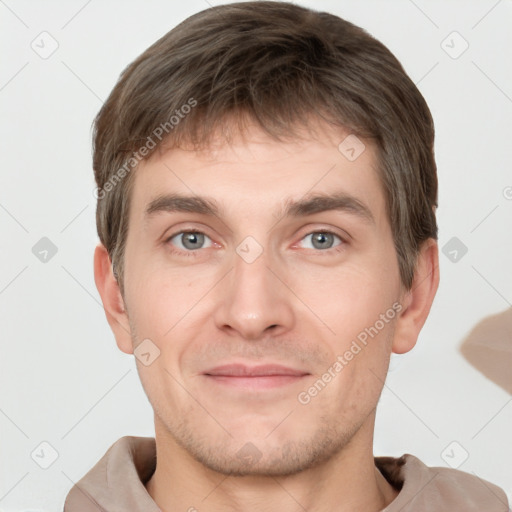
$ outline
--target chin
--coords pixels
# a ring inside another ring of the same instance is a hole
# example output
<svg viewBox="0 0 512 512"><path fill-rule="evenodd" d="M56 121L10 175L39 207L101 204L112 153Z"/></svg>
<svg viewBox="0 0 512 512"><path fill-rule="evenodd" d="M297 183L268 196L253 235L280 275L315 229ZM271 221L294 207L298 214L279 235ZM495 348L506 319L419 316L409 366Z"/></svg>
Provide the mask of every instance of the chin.
<svg viewBox="0 0 512 512"><path fill-rule="evenodd" d="M336 455L346 444L348 436L342 435L338 432L328 431L321 429L307 438L301 438L293 439L291 435L276 435L276 433L266 434L267 438L245 437L246 441L241 441L234 437L219 443L212 440L205 440L201 443L194 442L190 437L187 443L180 443L189 453L196 460L209 469L227 476L267 476L282 477L294 475L319 465Z"/></svg>

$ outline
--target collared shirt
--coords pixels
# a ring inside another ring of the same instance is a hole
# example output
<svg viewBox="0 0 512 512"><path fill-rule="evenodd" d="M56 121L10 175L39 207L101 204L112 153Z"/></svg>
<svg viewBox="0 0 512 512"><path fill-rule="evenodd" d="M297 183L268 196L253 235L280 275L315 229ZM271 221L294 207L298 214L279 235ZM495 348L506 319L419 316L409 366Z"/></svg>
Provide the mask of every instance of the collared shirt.
<svg viewBox="0 0 512 512"><path fill-rule="evenodd" d="M426 511L445 512L510 512L507 498L505 492L497 486L474 475L458 470L441 467L428 467L413 455L405 454L400 457L374 457L375 465L391 485L400 491L398 495L382 512L422 512ZM92 469L72 487L65 501L64 512L162 512L144 487L156 469L156 446L154 437L124 436L114 443Z"/></svg>

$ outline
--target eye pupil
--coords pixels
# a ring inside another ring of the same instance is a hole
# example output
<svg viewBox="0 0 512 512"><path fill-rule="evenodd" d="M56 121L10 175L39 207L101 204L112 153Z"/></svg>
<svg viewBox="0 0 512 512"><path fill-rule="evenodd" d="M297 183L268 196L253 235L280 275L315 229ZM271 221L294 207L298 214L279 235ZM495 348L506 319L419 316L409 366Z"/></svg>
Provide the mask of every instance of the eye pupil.
<svg viewBox="0 0 512 512"><path fill-rule="evenodd" d="M204 235L199 233L191 232L187 233L183 233L182 238L183 244L186 248L191 249L197 249L197 246L198 242L202 242L204 237ZM192 246L186 245L188 244L192 244ZM196 244L196 246L193 245Z"/></svg>
<svg viewBox="0 0 512 512"><path fill-rule="evenodd" d="M318 242L320 244L319 248L323 248L326 246L325 242L330 240L332 245L332 241L333 235L329 233L324 233L321 232L313 234L313 245L317 248L315 244ZM327 245L329 245L328 242Z"/></svg>

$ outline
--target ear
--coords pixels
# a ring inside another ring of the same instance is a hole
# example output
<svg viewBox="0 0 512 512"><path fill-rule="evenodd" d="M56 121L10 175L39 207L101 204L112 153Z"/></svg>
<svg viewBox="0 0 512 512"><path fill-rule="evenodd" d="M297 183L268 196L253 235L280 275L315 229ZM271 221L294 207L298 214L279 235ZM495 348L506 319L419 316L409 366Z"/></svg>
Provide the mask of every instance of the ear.
<svg viewBox="0 0 512 512"><path fill-rule="evenodd" d="M114 334L118 346L120 350L128 354L133 354L133 349L129 322L125 306L118 283L113 274L111 260L105 247L101 243L95 248L94 259L94 273L96 286L101 297L107 320Z"/></svg>
<svg viewBox="0 0 512 512"><path fill-rule="evenodd" d="M401 302L403 308L395 325L395 333L392 348L393 353L401 354L409 351L415 346L420 332L429 314L439 283L439 264L438 245L435 239L429 238L422 245L418 254L413 282L411 289L403 292Z"/></svg>

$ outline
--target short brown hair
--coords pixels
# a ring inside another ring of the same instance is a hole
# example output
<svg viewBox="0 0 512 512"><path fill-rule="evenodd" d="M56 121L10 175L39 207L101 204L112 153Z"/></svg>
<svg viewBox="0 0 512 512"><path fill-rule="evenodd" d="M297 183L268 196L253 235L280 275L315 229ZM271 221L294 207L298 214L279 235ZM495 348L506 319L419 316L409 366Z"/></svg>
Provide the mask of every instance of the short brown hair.
<svg viewBox="0 0 512 512"><path fill-rule="evenodd" d="M216 129L229 119L249 118L275 137L293 134L294 128L313 116L347 129L356 136L374 140L379 156L379 173L385 194L387 212L393 233L402 284L411 289L418 252L423 240L436 237L437 178L434 154L434 124L426 102L399 62L387 48L363 29L332 14L316 11L286 2L254 1L215 6L191 16L157 41L123 71L116 85L95 119L93 164L98 193L96 218L99 237L114 264L122 293L124 251L127 238L132 172L139 160L148 158L161 144L178 146L183 142L207 146Z"/></svg>

